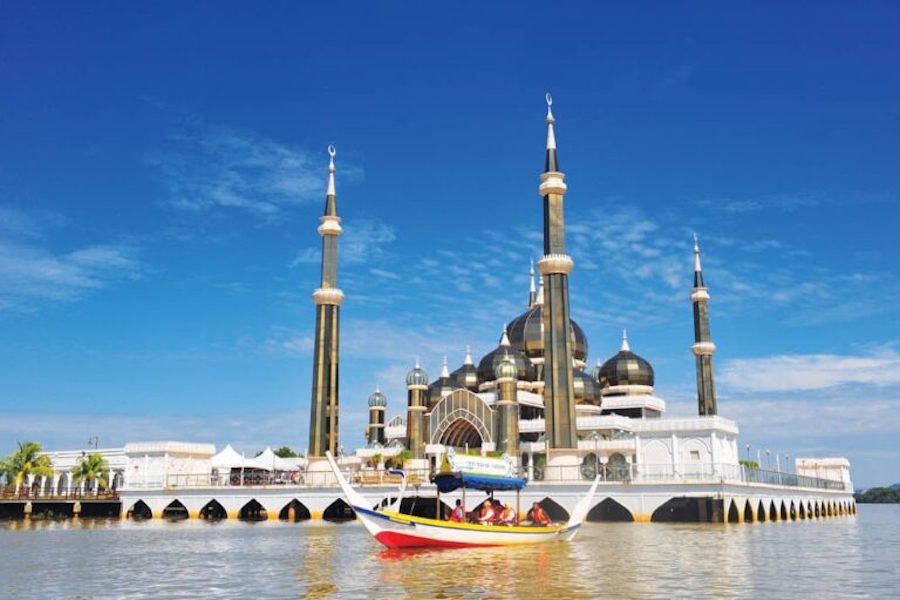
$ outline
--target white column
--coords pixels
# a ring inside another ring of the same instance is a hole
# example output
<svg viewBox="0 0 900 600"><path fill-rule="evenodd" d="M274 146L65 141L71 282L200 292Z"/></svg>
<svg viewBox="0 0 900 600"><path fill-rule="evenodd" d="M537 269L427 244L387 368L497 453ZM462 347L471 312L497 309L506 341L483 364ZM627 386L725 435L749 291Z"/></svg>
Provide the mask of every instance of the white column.
<svg viewBox="0 0 900 600"><path fill-rule="evenodd" d="M677 475L679 472L678 442L676 434L673 432L671 437L672 449L672 467L673 475Z"/></svg>
<svg viewBox="0 0 900 600"><path fill-rule="evenodd" d="M717 455L716 451L717 437L715 431L711 431L710 438L710 454L712 465L712 474L715 475L717 474Z"/></svg>

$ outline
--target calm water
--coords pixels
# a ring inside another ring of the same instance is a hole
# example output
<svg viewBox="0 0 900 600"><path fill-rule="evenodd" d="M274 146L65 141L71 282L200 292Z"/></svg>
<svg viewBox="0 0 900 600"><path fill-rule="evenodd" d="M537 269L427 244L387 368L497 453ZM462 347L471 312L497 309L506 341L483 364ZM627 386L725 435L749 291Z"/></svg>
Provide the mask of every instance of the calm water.
<svg viewBox="0 0 900 600"><path fill-rule="evenodd" d="M7 522L0 524L0 595L6 598L193 598L399 598L607 597L614 598L707 597L771 598L900 597L900 506L861 505L858 517L807 522L742 525L587 524L573 543L515 548L403 552L383 550L358 524L207 523L194 521L177 523L100 521L44 523Z"/></svg>

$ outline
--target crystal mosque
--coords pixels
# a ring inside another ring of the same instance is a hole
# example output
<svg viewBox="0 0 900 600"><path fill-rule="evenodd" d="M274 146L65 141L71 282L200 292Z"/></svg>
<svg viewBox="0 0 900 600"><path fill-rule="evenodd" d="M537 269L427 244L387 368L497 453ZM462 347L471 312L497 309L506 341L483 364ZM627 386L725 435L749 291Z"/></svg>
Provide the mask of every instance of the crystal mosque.
<svg viewBox="0 0 900 600"><path fill-rule="evenodd" d="M690 299L693 305L695 338L692 348L697 364L698 415L688 419L664 419L665 401L654 394L654 371L649 361L634 352L624 331L620 351L592 368L587 365L588 341L583 330L569 314L568 280L576 262L565 253L564 198L567 189L559 161L551 97L547 96L545 168L537 191L543 200L545 254L538 262L539 284L532 263L528 295L521 314L511 317L498 337L497 347L475 362L468 348L462 364L451 371L446 359L438 377L432 380L418 363L406 376L407 400L405 411L387 420L388 401L378 389L369 398L368 446L356 452L360 457L409 455L407 462L417 466L436 465L447 448L508 455L533 478L564 479L582 472L585 477L601 471L616 477L630 477L634 470L658 469L698 472L718 464L738 465L737 425L717 414L708 308L710 296L704 283L698 240L694 239L694 279ZM328 395L336 368L337 331L333 327L343 295L334 285L336 240L341 233L335 207L334 168L332 159L324 217L319 230L323 237L323 282L313 295L318 307L314 375L310 441L311 455L338 448L336 427L329 416L337 413L337 397Z"/></svg>
<svg viewBox="0 0 900 600"><path fill-rule="evenodd" d="M164 441L132 441L123 448L96 451L107 459L111 489L89 489L72 483L70 471L84 451L51 452L54 475L27 480L22 497L0 500L0 515L29 515L51 510L77 515L90 511L110 511L123 517L262 519L354 518L324 457L326 452L341 456L341 467L372 506L383 505L397 492L385 464L405 467L418 490L451 453L502 457L530 481L521 501L540 502L555 520L564 520L584 488L599 476L602 483L587 520L741 522L806 519L856 514L849 463L845 458L795 458L793 464L758 465L739 460L738 424L717 412L709 304L698 239L694 238L693 282L684 286L693 310L694 339L690 349L696 360L697 410L693 417L666 417L666 402L656 395L652 363L631 349L639 346L623 332L620 350L592 367L588 365L588 339L570 313L569 280L577 261L566 252L564 201L567 187L558 157L552 99L547 95L545 163L537 185L543 212L543 255L532 267L529 291L520 315L509 315L495 348L476 361L467 348L462 364L452 370L446 359L438 376L432 379L417 361L406 375L406 406L392 405L377 388L369 397L365 447L343 455L339 441L340 310L345 298L338 285L338 240L343 233L335 186L335 149L331 146L324 212L317 227L322 240L321 282L311 295L316 308L308 455L300 459L285 460L268 451L250 459L227 446L219 452L210 444ZM412 505L415 510L438 511L441 501L453 502L453 494Z"/></svg>

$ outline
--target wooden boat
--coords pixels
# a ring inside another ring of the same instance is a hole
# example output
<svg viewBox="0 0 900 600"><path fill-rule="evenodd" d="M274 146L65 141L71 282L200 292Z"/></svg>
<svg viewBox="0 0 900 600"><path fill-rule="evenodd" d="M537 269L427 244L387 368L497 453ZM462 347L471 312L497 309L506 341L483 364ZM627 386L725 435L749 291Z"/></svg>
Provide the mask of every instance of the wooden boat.
<svg viewBox="0 0 900 600"><path fill-rule="evenodd" d="M381 543L390 548L427 547L463 547L529 544L572 540L588 514L599 480L598 476L584 497L577 502L567 522L545 526L516 526L458 523L404 514L394 510L373 510L369 502L348 483L331 454L326 451L326 456L348 502L368 531ZM490 475L450 473L458 482L450 481L449 477L442 482L436 478L440 491L442 484L445 491L459 487L472 487L483 491L521 489L525 482L520 479ZM402 480L398 499L390 506L400 506L405 488L405 475L401 474Z"/></svg>

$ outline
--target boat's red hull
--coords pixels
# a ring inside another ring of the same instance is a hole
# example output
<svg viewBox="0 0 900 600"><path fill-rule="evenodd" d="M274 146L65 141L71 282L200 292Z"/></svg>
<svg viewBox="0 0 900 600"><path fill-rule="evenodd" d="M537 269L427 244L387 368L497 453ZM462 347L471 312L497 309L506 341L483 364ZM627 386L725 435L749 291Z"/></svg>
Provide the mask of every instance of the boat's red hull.
<svg viewBox="0 0 900 600"><path fill-rule="evenodd" d="M477 547L488 546L492 544L475 544L419 537L406 534L395 531L381 531L373 537L388 548L438 547L456 548L469 547Z"/></svg>

